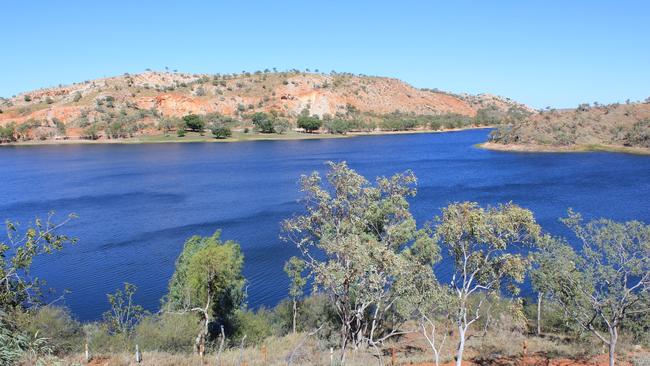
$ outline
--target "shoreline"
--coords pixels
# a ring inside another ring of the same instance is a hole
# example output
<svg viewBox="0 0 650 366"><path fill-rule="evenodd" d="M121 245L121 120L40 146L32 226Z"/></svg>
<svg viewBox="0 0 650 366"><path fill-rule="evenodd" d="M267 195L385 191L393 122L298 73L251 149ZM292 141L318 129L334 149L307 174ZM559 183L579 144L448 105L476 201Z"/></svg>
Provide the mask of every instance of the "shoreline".
<svg viewBox="0 0 650 366"><path fill-rule="evenodd" d="M525 145L517 144L509 144L509 145L490 142L486 142L474 145L478 148L494 151L521 153L574 153L597 152L604 152L621 153L637 155L650 155L650 149L635 147L630 147L615 145L605 145L599 144L564 146Z"/></svg>
<svg viewBox="0 0 650 366"><path fill-rule="evenodd" d="M346 134L310 133L297 132L293 131L283 134L262 134L258 133L246 134L237 131L233 133L234 137L223 139L217 139L206 133L202 136L197 133L189 133L184 137L157 135L142 136L129 138L88 140L84 139L52 140L34 141L35 140L5 143L0 144L0 148L5 147L55 146L76 145L108 145L115 144L119 145L140 144L194 143L230 143L260 141L283 141L350 138L368 136L400 135L407 134L428 134L454 132L479 129L490 129L494 126L480 126L475 127L435 130L380 131L364 132L350 132Z"/></svg>

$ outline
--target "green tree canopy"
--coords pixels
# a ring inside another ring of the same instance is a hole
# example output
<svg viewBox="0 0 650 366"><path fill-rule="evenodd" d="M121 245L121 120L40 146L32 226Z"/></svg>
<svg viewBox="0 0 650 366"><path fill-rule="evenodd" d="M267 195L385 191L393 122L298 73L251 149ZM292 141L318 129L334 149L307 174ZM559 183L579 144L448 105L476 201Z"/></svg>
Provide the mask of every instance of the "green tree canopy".
<svg viewBox="0 0 650 366"><path fill-rule="evenodd" d="M318 116L314 115L315 116L300 116L297 121L298 128L302 128L306 131L310 133L317 130L321 127L322 123Z"/></svg>
<svg viewBox="0 0 650 366"><path fill-rule="evenodd" d="M326 186L317 172L301 178L302 191L306 194L304 200L308 213L283 222L284 239L293 243L303 252L308 272L314 279L314 288L324 291L336 307L341 323L341 350L345 350L349 341L356 346L364 344L375 346L384 340L400 332L401 318L396 305L400 298L407 298L414 266L431 264L438 259L437 247L426 231L417 229L415 220L410 213L407 198L415 194L416 177L410 172L378 178L375 186L344 163L329 163ZM427 273L432 276L430 268Z"/></svg>
<svg viewBox="0 0 650 366"><path fill-rule="evenodd" d="M185 124L186 128L187 128L193 131L202 132L205 127L205 123L204 118L196 114L190 114L183 117L183 120Z"/></svg>
<svg viewBox="0 0 650 366"><path fill-rule="evenodd" d="M538 266L534 279L547 281L542 289L548 292L552 300L556 301L562 305L570 319L583 329L591 332L609 347L610 365L614 365L619 329L623 321L632 314L646 313L650 311L650 226L637 221L631 221L622 223L604 219L594 220L584 224L581 215L569 210L568 217L562 220L573 232L583 245L577 253L564 240L540 247Z"/></svg>

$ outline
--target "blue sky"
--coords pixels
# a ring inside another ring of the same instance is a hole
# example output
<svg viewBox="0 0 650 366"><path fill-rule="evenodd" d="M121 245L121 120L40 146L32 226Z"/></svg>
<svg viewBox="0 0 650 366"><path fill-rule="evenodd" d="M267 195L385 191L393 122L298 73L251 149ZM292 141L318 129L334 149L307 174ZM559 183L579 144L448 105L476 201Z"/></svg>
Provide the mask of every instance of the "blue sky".
<svg viewBox="0 0 650 366"><path fill-rule="evenodd" d="M644 99L650 95L650 1L478 1L274 1L263 2L179 1L30 1L4 0L0 12L0 96L7 96L31 89L144 70L148 68L163 70L165 66L181 71L197 73L219 73L247 71L275 67L279 69L304 68L397 77L417 87L438 88L454 92L487 92L507 96L536 107L573 107L582 102L609 102Z"/></svg>

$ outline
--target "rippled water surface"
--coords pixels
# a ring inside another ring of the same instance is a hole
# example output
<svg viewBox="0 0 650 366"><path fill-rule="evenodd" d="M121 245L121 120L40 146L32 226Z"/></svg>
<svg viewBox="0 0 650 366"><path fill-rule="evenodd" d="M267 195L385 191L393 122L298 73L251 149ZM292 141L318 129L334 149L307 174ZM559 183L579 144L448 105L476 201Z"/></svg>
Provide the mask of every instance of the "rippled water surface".
<svg viewBox="0 0 650 366"><path fill-rule="evenodd" d="M106 293L115 291L125 281L138 285L137 301L150 310L157 309L185 239L193 234L208 235L221 228L224 238L239 241L245 254L245 275L249 282L249 306L273 305L286 295L287 282L281 266L296 251L278 239L280 221L300 211L297 180L301 174L324 169L324 162L346 160L350 166L369 177L412 169L419 179L418 194L412 201L412 208L420 225L436 216L440 207L454 201L475 200L484 204L511 201L533 210L540 223L552 233L566 234L557 219L571 206L589 218L604 216L621 220L637 219L650 222L650 157L608 153L532 154L493 152L472 147L487 138L487 129L450 133L379 136L301 141L269 141L230 143L9 147L0 147L0 218L25 221L54 209L61 218L72 211L80 216L65 231L79 238L79 243L60 254L36 260L34 272L59 292L69 290L65 302L81 320L96 319L107 309ZM443 279L446 272L443 262L437 269Z"/></svg>

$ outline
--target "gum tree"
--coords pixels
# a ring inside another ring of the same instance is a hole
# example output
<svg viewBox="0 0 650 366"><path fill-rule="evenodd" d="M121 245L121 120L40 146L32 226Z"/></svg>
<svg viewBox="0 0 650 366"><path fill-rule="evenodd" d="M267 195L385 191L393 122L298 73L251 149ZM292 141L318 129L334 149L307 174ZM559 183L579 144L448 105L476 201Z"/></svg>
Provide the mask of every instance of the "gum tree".
<svg viewBox="0 0 650 366"><path fill-rule="evenodd" d="M303 260L294 256L287 261L284 266L284 270L290 280L289 291L289 295L292 301L292 331L295 335L296 331L297 305L298 301L303 295L303 289L306 284L307 280L302 274L304 271L306 266Z"/></svg>
<svg viewBox="0 0 650 366"><path fill-rule="evenodd" d="M489 295L497 295L504 289L516 295L518 291L517 284L523 281L529 265L528 259L516 251L522 247L533 246L541 230L534 218L532 212L511 203L494 207L483 208L473 202L453 203L442 210L442 215L436 218L435 236L447 251L453 262L453 276L451 282L451 288L454 294L456 307L454 317L459 336L456 358L456 365L461 366L465 345L470 327L481 317L481 309Z"/></svg>
<svg viewBox="0 0 650 366"><path fill-rule="evenodd" d="M230 328L234 318L234 312L242 306L245 300L244 291L245 280L241 272L244 260L239 245L233 241L222 242L220 238L221 234L219 230L210 237L194 236L187 240L181 253L176 262L176 269L169 283L169 291L162 310L170 312L195 312L201 315L202 326L196 341L197 352L202 355L205 348L205 342L208 337L211 323L216 322L223 326Z"/></svg>
<svg viewBox="0 0 650 366"><path fill-rule="evenodd" d="M343 163L329 163L326 185L317 172L301 178L306 213L283 221L283 239L296 245L302 252L308 273L314 280L315 289L324 292L332 302L340 319L341 363L345 362L345 351L350 343L355 349L364 344L377 350L383 341L397 334L404 333L399 328L402 318L396 304L405 296L407 278L411 273L411 266L433 260L436 254L434 242L424 230L418 230L409 209L407 198L415 194L416 177L410 171L387 178L381 176L374 185Z"/></svg>
<svg viewBox="0 0 650 366"><path fill-rule="evenodd" d="M568 317L574 320L581 328L592 333L609 348L609 365L614 365L620 325L631 314L649 313L650 307L650 226L637 221L621 222L604 219L594 220L584 224L581 215L569 210L568 217L562 220L573 232L582 244L579 250L575 251L565 243L561 243L551 248L550 255L563 259L553 262L541 263L541 270L556 275L549 288L549 295L566 309Z"/></svg>

